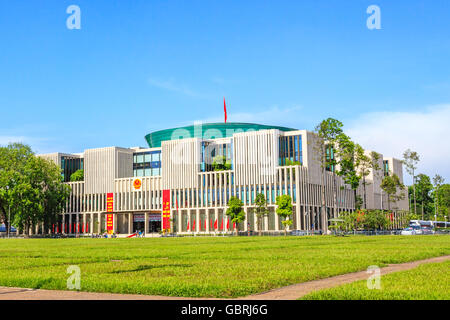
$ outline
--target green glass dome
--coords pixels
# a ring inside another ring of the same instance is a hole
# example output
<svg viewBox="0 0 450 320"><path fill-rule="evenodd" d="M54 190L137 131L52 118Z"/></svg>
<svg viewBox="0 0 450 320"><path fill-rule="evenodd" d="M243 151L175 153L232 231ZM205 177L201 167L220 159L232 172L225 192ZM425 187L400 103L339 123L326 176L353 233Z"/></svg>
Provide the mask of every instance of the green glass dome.
<svg viewBox="0 0 450 320"><path fill-rule="evenodd" d="M161 147L161 141L175 140L187 138L196 138L213 139L231 137L234 133L251 131L255 131L273 129L277 129L281 131L293 131L298 129L296 129L278 126L264 125L249 123L235 123L232 122L228 123L203 123L197 126L193 125L169 129L160 130L146 135L145 138L150 148Z"/></svg>

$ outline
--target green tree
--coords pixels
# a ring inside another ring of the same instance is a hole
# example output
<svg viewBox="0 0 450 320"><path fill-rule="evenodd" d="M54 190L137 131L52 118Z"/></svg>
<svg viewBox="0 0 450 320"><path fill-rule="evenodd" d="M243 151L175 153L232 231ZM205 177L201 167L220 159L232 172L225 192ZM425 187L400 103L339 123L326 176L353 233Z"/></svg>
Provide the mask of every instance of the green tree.
<svg viewBox="0 0 450 320"><path fill-rule="evenodd" d="M359 210L361 206L361 202L357 193L357 189L360 184L361 176L357 174L356 168L359 164L355 162L358 159L355 157L356 149L356 144L346 135L343 133L337 136L336 151L336 155L338 159L338 164L336 172L337 175L341 176L345 183L350 186L353 191L355 203L355 207Z"/></svg>
<svg viewBox="0 0 450 320"><path fill-rule="evenodd" d="M416 182L414 186L410 186L408 189L410 197L412 197L414 192L413 190L415 186L416 194L416 200L419 205L420 203L421 210L421 214L422 220L431 219L433 210L433 199L431 193L433 190L433 186L430 179L427 175L423 174L416 175Z"/></svg>
<svg viewBox="0 0 450 320"><path fill-rule="evenodd" d="M327 218L325 196L325 184L326 170L335 168L336 164L336 159L332 156L333 148L336 143L337 139L343 132L342 128L344 123L332 118L321 121L315 128L314 132L316 135L314 141L314 153L320 164L321 172L321 215L322 227L324 234L327 232L328 223ZM335 186L334 190L335 208L337 204L337 191Z"/></svg>
<svg viewBox="0 0 450 320"><path fill-rule="evenodd" d="M0 211L4 222L8 229L10 222L6 213L6 205L11 208L11 222L27 235L31 226L41 222L45 223L47 227L52 223L56 222L57 217L62 211L70 192L70 187L63 183L60 168L51 161L35 156L29 146L15 143L0 149Z"/></svg>
<svg viewBox="0 0 450 320"><path fill-rule="evenodd" d="M16 208L17 204L17 199L14 198L17 194L17 189L25 174L25 168L28 160L34 156L30 146L19 143L12 143L4 147L0 147L0 220L5 224L6 230L9 230L18 208Z"/></svg>
<svg viewBox="0 0 450 320"><path fill-rule="evenodd" d="M228 207L226 213L230 217L232 222L236 224L235 230L236 234L237 235L238 235L239 223L245 220L245 213L243 209L242 210L243 205L243 201L238 198L233 196L229 199L228 203Z"/></svg>
<svg viewBox="0 0 450 320"><path fill-rule="evenodd" d="M411 175L413 182L413 188L414 210L414 214L417 214L416 196L415 183L415 170L417 169L417 165L420 160L418 153L409 149L407 149L403 154L403 162L405 165L407 172Z"/></svg>
<svg viewBox="0 0 450 320"><path fill-rule="evenodd" d="M437 194L438 211L437 212L437 219L441 219L443 222L445 216L447 220L449 219L450 209L450 184L444 184L439 187Z"/></svg>
<svg viewBox="0 0 450 320"><path fill-rule="evenodd" d="M56 223L59 215L63 210L67 199L70 194L70 187L63 183L59 167L51 161L38 157L32 157L27 161L25 173L17 187L14 199L17 203L16 207L17 209L14 222L28 235L29 229L31 226L44 221L45 228L49 228L52 224Z"/></svg>
<svg viewBox="0 0 450 320"><path fill-rule="evenodd" d="M379 154L375 152L370 152L370 155L366 154L365 150L358 144L356 144L355 150L356 156L355 154L356 160L355 159L356 167L356 171L357 171L363 186L363 205L365 209L367 209L366 192L366 186L369 184L366 179L372 171L375 176L380 169L380 167L378 163L380 158Z"/></svg>
<svg viewBox="0 0 450 320"><path fill-rule="evenodd" d="M259 236L261 236L262 230L262 224L264 216L268 215L269 211L267 207L267 202L265 197L263 193L258 193L255 198L255 213L257 217L258 228Z"/></svg>
<svg viewBox="0 0 450 320"><path fill-rule="evenodd" d="M222 155L217 155L219 156L215 156L213 159L212 167L214 171L218 171L231 170L231 162L229 161L227 161L226 157Z"/></svg>
<svg viewBox="0 0 450 320"><path fill-rule="evenodd" d="M401 224L402 228L405 228L409 226L411 220L419 220L419 216L414 214L409 211L407 214L403 215L402 219L401 220Z"/></svg>
<svg viewBox="0 0 450 320"><path fill-rule="evenodd" d="M282 196L277 196L276 200L277 210L276 208L276 213L281 217L283 218L282 223L284 227L284 232L286 236L287 234L287 230L288 226L292 225L292 220L290 220L292 213L293 206L292 205L292 200L290 195L280 195Z"/></svg>
<svg viewBox="0 0 450 320"><path fill-rule="evenodd" d="M341 225L342 229L346 231L351 231L359 229L363 227L363 221L365 213L365 211L363 210L355 210L357 211L350 212L344 211L339 213L339 218L343 220L343 221L337 224Z"/></svg>
<svg viewBox="0 0 450 320"><path fill-rule="evenodd" d="M439 190L442 185L443 185L444 181L445 181L443 177L437 174L433 177L433 193L434 207L434 211L435 218L436 220L438 215L439 209Z"/></svg>
<svg viewBox="0 0 450 320"><path fill-rule="evenodd" d="M355 224L356 222L356 213L354 212L341 211L338 217L344 221L337 223L341 225L342 229L346 231L355 230L356 228Z"/></svg>
<svg viewBox="0 0 450 320"><path fill-rule="evenodd" d="M84 181L84 170L82 169L80 169L71 174L70 179L71 182Z"/></svg>
<svg viewBox="0 0 450 320"><path fill-rule="evenodd" d="M405 194L401 191L405 189L405 186L401 183L399 177L395 174L391 174L393 175L388 174L388 175L384 177L382 181L380 186L385 193L386 193L388 201L388 210L391 210L391 203L395 203L400 200L405 198Z"/></svg>
<svg viewBox="0 0 450 320"><path fill-rule="evenodd" d="M291 166L302 165L299 161L295 161L288 159L290 158L285 158L285 165L287 166Z"/></svg>
<svg viewBox="0 0 450 320"><path fill-rule="evenodd" d="M382 210L369 210L365 213L364 218L364 228L368 230L378 230L385 229L389 226L390 222L389 218L386 215Z"/></svg>

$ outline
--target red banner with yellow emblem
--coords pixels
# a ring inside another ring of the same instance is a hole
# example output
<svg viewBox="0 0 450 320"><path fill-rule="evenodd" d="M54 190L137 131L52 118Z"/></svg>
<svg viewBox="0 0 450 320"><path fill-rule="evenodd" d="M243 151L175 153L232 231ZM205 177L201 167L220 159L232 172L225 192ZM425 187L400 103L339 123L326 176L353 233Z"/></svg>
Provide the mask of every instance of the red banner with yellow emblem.
<svg viewBox="0 0 450 320"><path fill-rule="evenodd" d="M162 224L163 222L162 229L165 230L170 230L170 190L163 190L163 195L162 199L163 203L162 208L162 215L163 219Z"/></svg>
<svg viewBox="0 0 450 320"><path fill-rule="evenodd" d="M113 214L107 214L106 217L106 222L107 232L110 234L112 234L114 230L114 221Z"/></svg>
<svg viewBox="0 0 450 320"><path fill-rule="evenodd" d="M107 214L106 217L106 229L109 234L112 234L114 229L114 227L113 214ZM114 194L112 193L107 193L107 199L106 208L108 213L114 211Z"/></svg>
<svg viewBox="0 0 450 320"><path fill-rule="evenodd" d="M107 201L106 206L107 210L105 211L109 212L113 212L114 206L113 207L114 201L114 194L112 193L107 193Z"/></svg>

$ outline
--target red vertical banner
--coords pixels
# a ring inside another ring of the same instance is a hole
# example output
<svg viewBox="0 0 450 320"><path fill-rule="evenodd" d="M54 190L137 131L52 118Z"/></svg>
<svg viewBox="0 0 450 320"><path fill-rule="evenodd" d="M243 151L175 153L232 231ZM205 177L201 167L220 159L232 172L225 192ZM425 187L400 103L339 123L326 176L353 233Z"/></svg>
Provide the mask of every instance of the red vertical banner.
<svg viewBox="0 0 450 320"><path fill-rule="evenodd" d="M110 234L112 234L114 229L113 220L113 214L107 214L106 217L106 222L107 232Z"/></svg>
<svg viewBox="0 0 450 320"><path fill-rule="evenodd" d="M107 202L106 206L107 208L107 212L113 212L114 210L114 194L112 193L107 193L107 200L106 198Z"/></svg>
<svg viewBox="0 0 450 320"><path fill-rule="evenodd" d="M108 213L114 211L114 194L112 193L107 193L107 199L106 208ZM113 214L107 214L106 217L106 228L108 233L111 234L112 234L114 229Z"/></svg>
<svg viewBox="0 0 450 320"><path fill-rule="evenodd" d="M163 195L162 199L163 203L162 210L162 224L163 222L162 228L165 232L166 230L170 231L170 190L163 190Z"/></svg>

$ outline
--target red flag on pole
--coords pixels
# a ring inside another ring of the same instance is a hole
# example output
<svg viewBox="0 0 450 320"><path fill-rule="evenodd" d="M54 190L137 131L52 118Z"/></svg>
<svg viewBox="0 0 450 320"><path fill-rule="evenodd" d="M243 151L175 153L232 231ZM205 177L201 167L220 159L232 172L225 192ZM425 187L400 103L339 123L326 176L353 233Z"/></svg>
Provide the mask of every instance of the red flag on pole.
<svg viewBox="0 0 450 320"><path fill-rule="evenodd" d="M220 230L223 230L224 224L223 218L222 217L221 227L220 225Z"/></svg>
<svg viewBox="0 0 450 320"><path fill-rule="evenodd" d="M86 232L88 233L89 226L87 222L86 223Z"/></svg>
<svg viewBox="0 0 450 320"><path fill-rule="evenodd" d="M52 224L52 233L54 233L54 224Z"/></svg>
<svg viewBox="0 0 450 320"><path fill-rule="evenodd" d="M195 228L191 231L195 231L196 226L196 222L195 217L193 223L193 228Z"/></svg>
<svg viewBox="0 0 450 320"><path fill-rule="evenodd" d="M199 230L202 231L202 227L201 218L199 221Z"/></svg>
<svg viewBox="0 0 450 320"><path fill-rule="evenodd" d="M229 230L229 218L227 218L227 222L226 229Z"/></svg>
<svg viewBox="0 0 450 320"><path fill-rule="evenodd" d="M226 108L225 97L224 98L224 114L225 124L227 121L227 112Z"/></svg>
<svg viewBox="0 0 450 320"><path fill-rule="evenodd" d="M204 231L206 231L207 227L207 221L205 218L204 225Z"/></svg>
<svg viewBox="0 0 450 320"><path fill-rule="evenodd" d="M214 223L214 229L216 230L218 227L218 223L217 218Z"/></svg>
<svg viewBox="0 0 450 320"><path fill-rule="evenodd" d="M234 221L233 224L233 231L236 227L236 225Z"/></svg>
<svg viewBox="0 0 450 320"><path fill-rule="evenodd" d="M190 228L189 224L189 221L188 219L187 226L187 230L188 232Z"/></svg>
<svg viewBox="0 0 450 320"><path fill-rule="evenodd" d="M210 219L210 227L211 231L213 229L213 225L211 217Z"/></svg>

